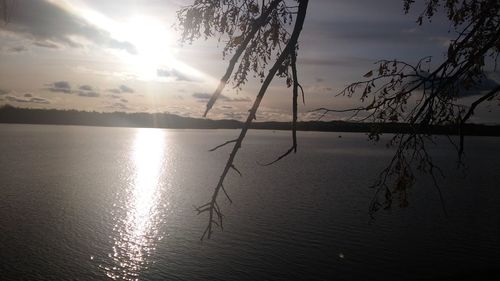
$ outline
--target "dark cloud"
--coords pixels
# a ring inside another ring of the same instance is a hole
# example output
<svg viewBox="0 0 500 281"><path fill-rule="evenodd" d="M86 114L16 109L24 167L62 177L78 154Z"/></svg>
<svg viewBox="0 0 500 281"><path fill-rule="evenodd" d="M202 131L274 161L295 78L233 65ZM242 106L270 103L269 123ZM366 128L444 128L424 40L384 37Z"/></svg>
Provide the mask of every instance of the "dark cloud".
<svg viewBox="0 0 500 281"><path fill-rule="evenodd" d="M66 81L58 81L49 85L49 86L48 90L52 92L57 92L61 93L70 94L72 93L72 91L70 83Z"/></svg>
<svg viewBox="0 0 500 281"><path fill-rule="evenodd" d="M373 64L374 60L375 59L371 59L359 57L345 57L331 58L333 57L325 58L303 57L299 59L300 64L304 65L327 66L355 67L369 65ZM322 82L325 80L321 78L317 78L315 82Z"/></svg>
<svg viewBox="0 0 500 281"><path fill-rule="evenodd" d="M64 81L57 81L59 82L54 82L54 87L59 88L71 89L71 87L69 83L70 82Z"/></svg>
<svg viewBox="0 0 500 281"><path fill-rule="evenodd" d="M38 47L53 49L57 49L61 48L56 44L48 41L37 41L32 44Z"/></svg>
<svg viewBox="0 0 500 281"><path fill-rule="evenodd" d="M95 88L89 85L82 85L77 88L78 89L73 89L70 83L66 81L58 81L48 85L49 86L47 89L52 92L62 93L67 94L76 94L79 96L84 97L88 97L93 98L100 97L100 94L93 89Z"/></svg>
<svg viewBox="0 0 500 281"><path fill-rule="evenodd" d="M37 42L51 42L60 44L75 48L82 47L81 43L75 41L74 37L81 37L99 46L104 47L124 50L132 54L138 53L132 43L115 40L108 32L93 25L77 15L51 2L39 0L24 0L22 1L16 1L16 7L11 16L11 20L9 24L0 26L1 28L33 40ZM53 45L40 44L33 43L40 47L48 47L52 49Z"/></svg>
<svg viewBox="0 0 500 281"><path fill-rule="evenodd" d="M30 99L29 102L32 103L47 104L51 103L47 100L48 99L34 97Z"/></svg>
<svg viewBox="0 0 500 281"><path fill-rule="evenodd" d="M119 100L123 103L128 103L128 100L127 99L123 99L123 98Z"/></svg>
<svg viewBox="0 0 500 281"><path fill-rule="evenodd" d="M241 120L245 118L246 116L246 114L241 112L226 112L222 114L223 118L224 119Z"/></svg>
<svg viewBox="0 0 500 281"><path fill-rule="evenodd" d="M12 102L23 103L27 103L46 104L50 104L50 101L46 99L37 97L32 97L28 99L23 98L15 96L10 95L5 97L5 100Z"/></svg>
<svg viewBox="0 0 500 281"><path fill-rule="evenodd" d="M125 85L120 85L120 87L119 88L122 93L133 93L135 92L134 89L131 88Z"/></svg>
<svg viewBox="0 0 500 281"><path fill-rule="evenodd" d="M23 95L25 96L23 97L33 97L33 95L29 93L27 93Z"/></svg>
<svg viewBox="0 0 500 281"><path fill-rule="evenodd" d="M485 94L485 92L489 91L500 84L500 83L493 79L494 73L488 72L490 73L486 73L486 77L484 77L474 85L468 88L461 86L458 87L458 97L463 98L473 96L481 95ZM422 71L418 73L422 76L426 77L430 75L430 73L426 71ZM438 82L434 82L434 87L439 87L440 83ZM430 82L426 83L426 87L432 87L432 83L431 85Z"/></svg>
<svg viewBox="0 0 500 281"><path fill-rule="evenodd" d="M191 95L196 99L206 100L211 99L209 98L213 95L206 93L195 93Z"/></svg>
<svg viewBox="0 0 500 281"><path fill-rule="evenodd" d="M85 91L93 91L93 88L89 85L83 85L79 87L80 90Z"/></svg>
<svg viewBox="0 0 500 281"><path fill-rule="evenodd" d="M9 93L9 91L8 90L0 89L0 95L5 95Z"/></svg>
<svg viewBox="0 0 500 281"><path fill-rule="evenodd" d="M499 85L500 84L496 81L488 77L484 78L475 85L468 89L462 89L459 94L460 97L465 97L472 96L481 95Z"/></svg>
<svg viewBox="0 0 500 281"><path fill-rule="evenodd" d="M28 100L14 96L7 96L6 95L5 100L12 102L24 103L28 102Z"/></svg>
<svg viewBox="0 0 500 281"><path fill-rule="evenodd" d="M85 97L95 98L100 96L100 94L94 91L76 91L78 92L78 96Z"/></svg>
<svg viewBox="0 0 500 281"><path fill-rule="evenodd" d="M8 48L5 50L9 53L18 53L27 52L28 50L28 48L24 46L15 46L13 47Z"/></svg>
<svg viewBox="0 0 500 281"><path fill-rule="evenodd" d="M157 72L157 76L160 77L169 77L173 78L177 81L189 81L187 82L196 81L183 73L175 69L167 70L169 69L158 69Z"/></svg>
<svg viewBox="0 0 500 281"><path fill-rule="evenodd" d="M128 86L122 84L117 88L108 89L105 91L110 92L115 94L128 93L134 93L135 91L135 90ZM111 95L111 97L116 98L120 98L120 97L115 95Z"/></svg>
<svg viewBox="0 0 500 281"><path fill-rule="evenodd" d="M252 100L248 97L244 97L230 98L224 95L220 95L219 98L221 100L225 102L249 102ZM205 102L209 100L212 95L207 93L195 93L191 95L200 102Z"/></svg>
<svg viewBox="0 0 500 281"><path fill-rule="evenodd" d="M390 44L404 44L409 45L425 41L430 42L434 40L433 38L440 37L449 33L449 24L439 24L444 22L440 14L433 18L436 24L425 24L419 27L415 22L418 16L414 14L406 15L400 11L401 5L390 3L390 0L384 4L380 4L379 1L349 1L342 4L346 10L344 15L338 15L341 9L337 9L332 13L333 7L339 5L339 1L326 1L324 2L327 13L324 11L316 11L316 17L311 17L307 24L307 32L304 32L303 40L316 40L335 39L337 42L344 41L356 47L359 43L368 43L372 42ZM394 11L388 11L389 8Z"/></svg>

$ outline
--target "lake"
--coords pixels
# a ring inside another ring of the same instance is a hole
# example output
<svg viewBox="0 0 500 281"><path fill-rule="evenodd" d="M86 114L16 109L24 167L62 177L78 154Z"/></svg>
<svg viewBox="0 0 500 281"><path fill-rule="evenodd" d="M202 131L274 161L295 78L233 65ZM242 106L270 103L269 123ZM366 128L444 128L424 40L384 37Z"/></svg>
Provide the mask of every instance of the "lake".
<svg viewBox="0 0 500 281"><path fill-rule="evenodd" d="M200 241L208 217L196 214L193 207L207 202L229 154L229 147L208 153L210 148L237 136L237 130L177 130L0 124L0 280L292 280L444 280L467 276L472 280L484 274L500 274L500 138L466 137L466 169L456 169L456 153L443 137L437 138L437 145L429 149L446 176L438 179L444 198L447 215L443 212L437 191L428 175L421 175L410 191L408 207L378 212L372 220L367 210L375 190L368 188L391 158L393 150L368 141L365 134L300 132L298 152L267 168L257 164L272 160L290 147L291 140L288 132L251 131L244 143L235 163L244 176L229 174L225 186L234 204L220 196L220 204L225 215L223 232L215 231L212 240Z"/></svg>

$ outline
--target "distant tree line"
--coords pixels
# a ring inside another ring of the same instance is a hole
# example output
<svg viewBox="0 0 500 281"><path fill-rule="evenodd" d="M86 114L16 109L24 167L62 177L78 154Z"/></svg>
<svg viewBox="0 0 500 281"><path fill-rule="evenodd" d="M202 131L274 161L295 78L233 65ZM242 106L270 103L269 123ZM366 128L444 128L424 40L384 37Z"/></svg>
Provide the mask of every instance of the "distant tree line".
<svg viewBox="0 0 500 281"><path fill-rule="evenodd" d="M184 117L169 113L137 113L82 111L72 110L38 109L21 108L5 105L0 108L0 123L27 124L71 125L117 127L138 127L184 129L241 129L245 123L235 120L218 120ZM366 123L342 121L307 121L305 122L297 122L297 130L304 131L345 132L352 132L371 133L375 132L386 133L400 133L405 131L409 132L413 129L407 123L387 123L382 125L377 123ZM463 130L467 135L500 136L500 126L490 126L474 124L467 124ZM256 122L252 124L251 129L276 130L290 130L290 122L282 122L271 121L267 122ZM454 126L431 126L420 133L450 135L458 135L459 133Z"/></svg>
<svg viewBox="0 0 500 281"><path fill-rule="evenodd" d="M179 116L174 114L166 113L138 113L85 111L69 110L43 109L35 109L19 108L8 105L0 107L0 123L42 124L65 125L99 126L112 127L138 127L161 128L226 128L230 129L241 127L241 123L235 120L221 120L199 119Z"/></svg>

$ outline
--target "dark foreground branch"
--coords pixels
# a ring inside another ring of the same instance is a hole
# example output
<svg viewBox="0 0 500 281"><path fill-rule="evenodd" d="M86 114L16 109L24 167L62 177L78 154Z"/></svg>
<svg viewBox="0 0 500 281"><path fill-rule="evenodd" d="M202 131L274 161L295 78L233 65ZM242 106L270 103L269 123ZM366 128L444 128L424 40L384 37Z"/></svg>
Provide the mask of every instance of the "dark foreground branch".
<svg viewBox="0 0 500 281"><path fill-rule="evenodd" d="M227 83L232 74L237 62L243 53L247 48L249 43L255 36L258 31L265 25L269 22L271 12L274 11L282 0L273 0L258 19L256 19L250 31L245 36L244 40L238 47L236 51L230 60L229 64L224 75L221 79L217 88L211 97L206 106L206 110L203 116L206 117L209 111L213 106ZM264 4L263 7L264 10Z"/></svg>
<svg viewBox="0 0 500 281"><path fill-rule="evenodd" d="M202 240L206 237L210 240L213 230L213 225L219 226L223 230L222 224L223 216L217 202L218 195L223 188L224 181L230 169L232 169L234 160L252 122L255 119L256 113L265 94L271 82L280 68L283 64L285 60L295 52L299 36L300 36L305 18L308 4L308 0L300 0L297 17L292 34L285 48L269 71L249 112L249 114L237 140L232 150L221 175L212 195L211 200L202 207L198 214L208 212L209 216L207 225L201 239ZM225 188L223 192L227 193Z"/></svg>

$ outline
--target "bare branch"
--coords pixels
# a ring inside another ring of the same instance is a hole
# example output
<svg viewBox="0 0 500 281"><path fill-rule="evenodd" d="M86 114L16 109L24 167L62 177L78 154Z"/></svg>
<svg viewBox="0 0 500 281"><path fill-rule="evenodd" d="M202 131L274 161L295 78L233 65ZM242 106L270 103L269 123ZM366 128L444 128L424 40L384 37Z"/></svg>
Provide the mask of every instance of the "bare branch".
<svg viewBox="0 0 500 281"><path fill-rule="evenodd" d="M232 167L231 168L237 172L241 177L242 175L242 173L236 168L234 164L230 166Z"/></svg>
<svg viewBox="0 0 500 281"><path fill-rule="evenodd" d="M206 236L210 240L213 230L212 228L214 212L219 216L220 220L222 220L220 210L217 206L216 201L219 193L223 186L223 184L228 172L231 168L238 151L255 116L261 102L271 82L287 57L289 57L291 53L295 51L300 33L302 29L305 18L308 2L308 0L302 0L299 4L299 10L293 31L291 37L284 50L277 59L267 75L249 112L247 119L242 128L235 144L232 150L217 184L212 195L209 213L209 217L206 229L201 239L203 240Z"/></svg>
<svg viewBox="0 0 500 281"><path fill-rule="evenodd" d="M233 72L234 68L240 57L247 48L249 43L255 36L262 26L266 25L270 19L270 14L275 10L278 5L282 0L275 0L270 3L268 8L264 10L262 14L254 23L249 33L245 37L244 41L240 44L231 59L224 75L221 79L219 84L217 88L211 97L206 106L206 110L203 116L206 117L209 111L213 106L220 95L230 77Z"/></svg>
<svg viewBox="0 0 500 281"><path fill-rule="evenodd" d="M264 164L257 163L260 165L263 166L269 166L279 161L290 154L292 152L295 150L295 147L293 146L288 149L290 150L288 150L284 153L274 160L268 163Z"/></svg>
<svg viewBox="0 0 500 281"><path fill-rule="evenodd" d="M496 87L486 94L482 96L472 103L469 109L463 118L460 120L459 131L460 138L458 154L459 154L459 157L462 157L464 150L464 135L462 129L464 125L469 119L473 114L475 109L479 105L483 102L491 99L500 92L500 85L496 86Z"/></svg>
<svg viewBox="0 0 500 281"><path fill-rule="evenodd" d="M231 204L232 204L232 199L230 198L223 185L221 185L221 188L224 193Z"/></svg>
<svg viewBox="0 0 500 281"><path fill-rule="evenodd" d="M233 139L235 140L231 140L224 142L224 143L217 146L209 150L211 152L212 152L231 143L233 143L237 142L237 139Z"/></svg>

